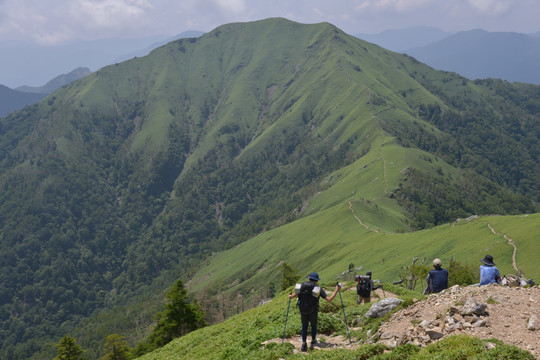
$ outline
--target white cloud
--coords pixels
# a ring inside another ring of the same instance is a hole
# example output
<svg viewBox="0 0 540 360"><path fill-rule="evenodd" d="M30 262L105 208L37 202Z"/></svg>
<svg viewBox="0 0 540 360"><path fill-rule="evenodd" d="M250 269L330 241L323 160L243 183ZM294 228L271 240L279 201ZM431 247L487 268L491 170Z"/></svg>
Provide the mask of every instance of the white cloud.
<svg viewBox="0 0 540 360"><path fill-rule="evenodd" d="M506 0L468 0L468 4L478 13L481 15L494 16L501 15L505 13L509 10L512 5L513 1Z"/></svg>
<svg viewBox="0 0 540 360"><path fill-rule="evenodd" d="M214 0L215 4L216 5L222 10L229 13L238 14L244 13L246 10L246 5L244 0Z"/></svg>
<svg viewBox="0 0 540 360"><path fill-rule="evenodd" d="M499 29L534 32L540 30L536 17L540 10L540 0L333 0L201 0L0 0L0 39L27 39L49 44L75 38L90 39L127 36L141 36L155 34L174 35L186 30L210 31L217 26L232 22L257 20L270 17L283 17L303 23L330 22L350 33L371 32L421 25L438 27L448 31L465 30L472 28L484 28L491 31Z"/></svg>
<svg viewBox="0 0 540 360"><path fill-rule="evenodd" d="M404 13L412 11L427 6L435 0L365 0L360 4L356 6L355 10L360 13L373 12L391 12Z"/></svg>
<svg viewBox="0 0 540 360"><path fill-rule="evenodd" d="M70 4L70 14L75 18L80 20L88 28L119 28L129 26L129 21L135 21L144 16L145 12L152 7L148 1L144 0L84 0L75 2Z"/></svg>

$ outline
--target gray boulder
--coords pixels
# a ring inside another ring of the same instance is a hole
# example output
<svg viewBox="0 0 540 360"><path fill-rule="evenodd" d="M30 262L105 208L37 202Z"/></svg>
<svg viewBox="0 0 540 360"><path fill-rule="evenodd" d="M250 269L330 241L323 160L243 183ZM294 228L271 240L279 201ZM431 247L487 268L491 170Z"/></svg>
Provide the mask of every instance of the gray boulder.
<svg viewBox="0 0 540 360"><path fill-rule="evenodd" d="M372 305L370 309L365 316L371 318L377 318L381 317L385 315L401 304L403 300L395 298L385 298Z"/></svg>

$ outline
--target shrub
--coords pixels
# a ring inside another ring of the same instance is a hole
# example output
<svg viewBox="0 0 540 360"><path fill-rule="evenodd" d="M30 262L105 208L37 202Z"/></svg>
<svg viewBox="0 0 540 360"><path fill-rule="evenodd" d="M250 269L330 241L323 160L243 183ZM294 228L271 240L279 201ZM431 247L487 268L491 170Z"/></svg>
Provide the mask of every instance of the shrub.
<svg viewBox="0 0 540 360"><path fill-rule="evenodd" d="M465 286L477 283L479 280L479 270L471 265L462 265L458 260L451 259L448 268L449 273L449 277L448 281L450 286L456 285Z"/></svg>

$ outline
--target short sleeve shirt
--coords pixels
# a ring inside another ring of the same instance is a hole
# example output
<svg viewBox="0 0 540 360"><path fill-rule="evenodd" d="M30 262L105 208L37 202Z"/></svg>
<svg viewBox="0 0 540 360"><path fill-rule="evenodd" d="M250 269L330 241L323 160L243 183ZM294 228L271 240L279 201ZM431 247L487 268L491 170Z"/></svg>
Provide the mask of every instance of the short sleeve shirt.
<svg viewBox="0 0 540 360"><path fill-rule="evenodd" d="M497 283L496 279L497 275L499 278L500 276L499 270L494 266L491 266L481 265L480 268L480 284L478 285L485 285L495 283Z"/></svg>
<svg viewBox="0 0 540 360"><path fill-rule="evenodd" d="M324 289L321 288L320 295L321 298L325 299L327 298L327 294Z"/></svg>

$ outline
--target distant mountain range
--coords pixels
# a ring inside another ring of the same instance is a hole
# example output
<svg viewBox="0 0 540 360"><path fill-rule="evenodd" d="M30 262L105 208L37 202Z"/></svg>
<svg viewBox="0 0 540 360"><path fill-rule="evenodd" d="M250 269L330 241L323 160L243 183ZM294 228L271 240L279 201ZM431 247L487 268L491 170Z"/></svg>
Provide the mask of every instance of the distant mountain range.
<svg viewBox="0 0 540 360"><path fill-rule="evenodd" d="M78 68L66 74L62 74L47 82L45 85L37 87L23 86L16 89L12 89L0 84L0 117L2 117L25 106L33 104L41 100L59 88L92 73L88 68Z"/></svg>
<svg viewBox="0 0 540 360"><path fill-rule="evenodd" d="M3 85L0 85L0 118L12 112L22 108L27 105L35 103L43 99L47 95L42 93L37 93L23 92L11 89Z"/></svg>
<svg viewBox="0 0 540 360"><path fill-rule="evenodd" d="M172 37L152 37L136 39L114 39L98 40L90 42L80 42L63 46L48 48L14 42L8 42L0 43L0 51L3 55L0 59L0 117L4 116L11 112L37 102L57 89L73 81L83 78L91 73L90 67L96 70L103 66L146 55L152 50L169 42L183 38L198 37L205 33L198 31L187 31ZM14 81L14 77L22 73L27 74L19 80L26 84L44 83L46 85L36 86L22 85L13 89L5 85ZM67 73L61 72L69 68L74 70ZM52 74L45 80L40 80L48 74Z"/></svg>
<svg viewBox="0 0 540 360"><path fill-rule="evenodd" d="M356 37L376 44L390 50L408 54L436 69L455 72L470 79L496 78L514 82L522 82L536 84L540 84L540 33L530 34L503 32L489 32L477 29L453 34L444 32L436 28L424 27L416 27L402 30L390 30L371 35L357 34Z"/></svg>
<svg viewBox="0 0 540 360"><path fill-rule="evenodd" d="M27 86L22 86L14 89L21 92L30 93L38 93L49 94L61 87L74 81L82 78L92 73L89 68L84 67L80 67L66 74L62 74L47 82L45 85L37 87Z"/></svg>
<svg viewBox="0 0 540 360"><path fill-rule="evenodd" d="M540 38L524 34L507 32L489 32L482 30L472 30L455 34L434 43L405 51L410 55L436 69L456 72L463 76L472 79L499 78L507 81L540 84Z"/></svg>
<svg viewBox="0 0 540 360"><path fill-rule="evenodd" d="M445 32L437 28L419 26L410 28L389 30L374 34L356 34L355 36L361 39L378 45L386 49L397 52L402 53L406 52L410 49L415 48L422 47L441 40L453 34L449 32Z"/></svg>
<svg viewBox="0 0 540 360"><path fill-rule="evenodd" d="M187 31L173 37L165 35L158 35L139 38L114 38L89 41L79 40L66 44L54 46L44 46L16 41L10 41L0 42L0 83L11 88L15 88L23 85L38 86L45 83L59 74L63 74L79 67L87 67L93 72L104 66L123 61L136 56L144 56L151 50L170 41L180 38L201 36L202 32L194 31Z"/></svg>

